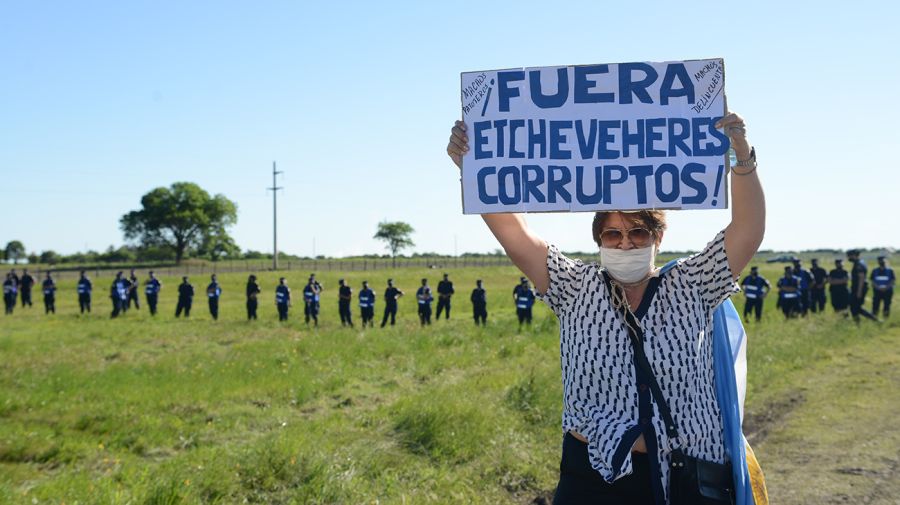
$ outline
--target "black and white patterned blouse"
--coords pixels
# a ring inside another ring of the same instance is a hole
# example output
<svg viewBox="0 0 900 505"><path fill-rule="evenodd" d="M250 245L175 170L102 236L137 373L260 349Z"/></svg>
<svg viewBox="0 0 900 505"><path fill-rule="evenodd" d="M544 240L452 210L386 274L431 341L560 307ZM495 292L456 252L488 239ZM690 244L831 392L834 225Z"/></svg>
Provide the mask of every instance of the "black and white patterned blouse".
<svg viewBox="0 0 900 505"><path fill-rule="evenodd" d="M634 312L645 334L644 348L677 426L681 442L669 440L661 417L642 378L633 363L633 346L622 317L614 308L600 266L566 258L554 245L549 246L547 261L551 281L547 292L539 296L559 317L562 378L564 391L563 432L574 430L587 437L591 465L608 483L632 472L631 447L640 434L644 435L651 458L651 469L659 478L652 484L659 498L667 494L669 452L679 445L687 455L718 462L725 462L722 421L716 399L712 343L712 319L714 309L738 289L727 262L723 230L699 253L682 260L662 277L652 277L640 306Z"/></svg>

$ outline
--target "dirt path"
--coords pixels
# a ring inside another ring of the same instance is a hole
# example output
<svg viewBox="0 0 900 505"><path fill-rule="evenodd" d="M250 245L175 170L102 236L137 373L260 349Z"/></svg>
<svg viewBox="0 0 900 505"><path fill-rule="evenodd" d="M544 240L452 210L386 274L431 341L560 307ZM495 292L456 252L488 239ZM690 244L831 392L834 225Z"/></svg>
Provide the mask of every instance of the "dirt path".
<svg viewBox="0 0 900 505"><path fill-rule="evenodd" d="M748 438L754 447L766 474L770 499L773 504L871 504L900 505L900 331L893 327L880 337L868 338L850 351L835 355L808 371L795 389L761 413L748 417Z"/></svg>

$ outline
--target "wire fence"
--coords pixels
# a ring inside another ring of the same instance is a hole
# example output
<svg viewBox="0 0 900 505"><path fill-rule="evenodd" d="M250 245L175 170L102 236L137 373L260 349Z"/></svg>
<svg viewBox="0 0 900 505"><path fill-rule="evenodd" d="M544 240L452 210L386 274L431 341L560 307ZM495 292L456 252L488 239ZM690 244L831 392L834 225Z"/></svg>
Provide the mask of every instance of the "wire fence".
<svg viewBox="0 0 900 505"><path fill-rule="evenodd" d="M114 277L117 272L122 271L127 275L133 269L141 276L152 270L158 276L168 277L230 273L249 273L273 271L271 260L225 260L216 262L193 263L189 262L177 265L116 264L107 266L93 266L83 268L75 265L51 266L6 265L19 270L26 268L37 280L50 270L55 278L59 280L78 278L80 270L84 269L93 278ZM338 272L380 271L413 268L442 269L452 269L482 267L501 267L513 265L507 256L486 256L476 257L399 258L394 261L390 259L319 259L280 260L278 271Z"/></svg>

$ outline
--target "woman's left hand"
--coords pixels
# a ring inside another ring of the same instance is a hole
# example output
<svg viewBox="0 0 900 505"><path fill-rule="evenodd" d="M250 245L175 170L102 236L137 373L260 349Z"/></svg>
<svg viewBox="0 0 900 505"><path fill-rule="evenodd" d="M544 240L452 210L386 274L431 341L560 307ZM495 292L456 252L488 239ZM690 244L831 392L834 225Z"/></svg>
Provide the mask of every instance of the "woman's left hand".
<svg viewBox="0 0 900 505"><path fill-rule="evenodd" d="M723 128L725 133L729 138L736 157L740 161L750 159L751 147L747 139L745 122L741 116L732 112L727 112L726 115L715 124L715 128Z"/></svg>

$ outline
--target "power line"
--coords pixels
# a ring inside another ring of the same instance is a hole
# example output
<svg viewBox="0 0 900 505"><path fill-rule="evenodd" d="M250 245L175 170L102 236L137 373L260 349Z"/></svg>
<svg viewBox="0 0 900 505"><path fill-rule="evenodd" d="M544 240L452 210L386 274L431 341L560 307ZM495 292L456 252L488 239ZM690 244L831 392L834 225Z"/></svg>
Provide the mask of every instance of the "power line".
<svg viewBox="0 0 900 505"><path fill-rule="evenodd" d="M276 175L284 173L276 170L276 162L273 161L272 173L273 179L273 186L267 189L273 191L273 270L278 270L278 258L277 235L277 191L283 189L283 187L277 187Z"/></svg>

